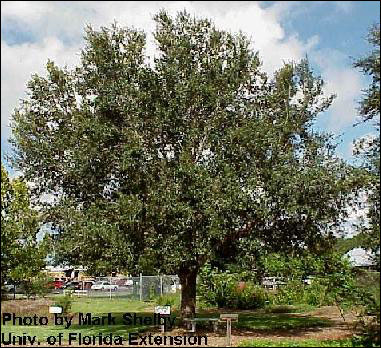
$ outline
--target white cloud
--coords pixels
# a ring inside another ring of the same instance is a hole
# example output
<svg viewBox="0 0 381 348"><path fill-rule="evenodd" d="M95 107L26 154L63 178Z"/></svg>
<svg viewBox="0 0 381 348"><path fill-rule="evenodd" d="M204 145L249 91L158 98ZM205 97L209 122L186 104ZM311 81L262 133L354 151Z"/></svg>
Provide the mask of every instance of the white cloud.
<svg viewBox="0 0 381 348"><path fill-rule="evenodd" d="M311 60L318 65L321 71L321 75L325 83L324 91L327 95L336 94L337 96L329 110L331 116L327 122L327 128L336 133L346 127L351 126L356 122L358 102L357 100L361 91L365 86L364 79L360 73L354 69L349 63L346 65L348 58L342 53L335 49L314 50L311 55Z"/></svg>
<svg viewBox="0 0 381 348"><path fill-rule="evenodd" d="M53 8L53 4L49 2L41 1L37 1L33 2L29 1L19 1L15 2L9 1L2 1L2 6L1 11L2 17L8 17L17 19L21 19L23 22L27 22L32 23L43 18L44 16L48 15Z"/></svg>
<svg viewBox="0 0 381 348"><path fill-rule="evenodd" d="M25 97L25 86L32 75L36 73L44 75L46 61L50 58L62 66L66 65L71 66L79 60L78 47L67 47L56 37L45 37L42 41L35 43L24 43L20 45L8 45L3 39L1 43L1 115L2 119L1 124L1 137L4 139L9 136L9 118L12 113L14 108L18 106L20 98Z"/></svg>
<svg viewBox="0 0 381 348"><path fill-rule="evenodd" d="M365 191L361 191L357 200L357 204L347 207L347 212L348 216L344 225L345 229L345 237L352 237L358 234L360 225L366 226L368 224L368 220L367 216L369 209L367 203L367 194Z"/></svg>
<svg viewBox="0 0 381 348"><path fill-rule="evenodd" d="M353 8L354 8L353 3L353 1L335 1L332 3L334 3L338 12L343 12L347 14L351 12L352 12Z"/></svg>

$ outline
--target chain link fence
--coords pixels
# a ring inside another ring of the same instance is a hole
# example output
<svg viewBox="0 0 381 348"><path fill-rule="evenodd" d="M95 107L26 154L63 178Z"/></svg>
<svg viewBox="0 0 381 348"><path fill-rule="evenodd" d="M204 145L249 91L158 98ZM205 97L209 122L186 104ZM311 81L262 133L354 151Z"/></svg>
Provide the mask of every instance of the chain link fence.
<svg viewBox="0 0 381 348"><path fill-rule="evenodd" d="M125 298L143 301L150 301L158 297L163 295L176 293L180 288L180 284L179 277L175 275L169 275L147 276L141 275L136 277L110 277L98 278L91 282L88 281L80 282L77 289L68 289L60 291L56 291L57 294L62 292L65 294L69 294L80 297L85 296L94 297Z"/></svg>

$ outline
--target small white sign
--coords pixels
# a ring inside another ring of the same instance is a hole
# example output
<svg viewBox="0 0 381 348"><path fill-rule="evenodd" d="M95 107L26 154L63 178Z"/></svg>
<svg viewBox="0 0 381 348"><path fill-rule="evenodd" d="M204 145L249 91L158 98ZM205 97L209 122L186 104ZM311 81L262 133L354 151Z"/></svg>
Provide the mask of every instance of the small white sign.
<svg viewBox="0 0 381 348"><path fill-rule="evenodd" d="M155 308L154 312L157 314L166 315L170 315L171 313L171 307L169 306L155 306Z"/></svg>
<svg viewBox="0 0 381 348"><path fill-rule="evenodd" d="M49 313L54 314L61 314L62 312L62 307L56 306L53 306L49 307Z"/></svg>
<svg viewBox="0 0 381 348"><path fill-rule="evenodd" d="M125 284L127 286L132 286L133 285L133 281L134 280L130 279L126 281Z"/></svg>

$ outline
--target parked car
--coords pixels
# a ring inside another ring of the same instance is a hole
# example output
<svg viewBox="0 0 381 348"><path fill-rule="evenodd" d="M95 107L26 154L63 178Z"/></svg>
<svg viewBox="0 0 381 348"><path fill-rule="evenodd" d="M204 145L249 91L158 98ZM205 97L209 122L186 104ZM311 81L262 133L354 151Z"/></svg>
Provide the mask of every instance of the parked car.
<svg viewBox="0 0 381 348"><path fill-rule="evenodd" d="M67 282L64 286L63 284L62 289L67 290L77 290L81 289L81 285L80 282L76 281L71 281Z"/></svg>
<svg viewBox="0 0 381 348"><path fill-rule="evenodd" d="M86 290L91 289L92 285L94 285L95 281L93 280L87 280L83 282L83 289Z"/></svg>
<svg viewBox="0 0 381 348"><path fill-rule="evenodd" d="M111 284L108 282L104 281L100 281L95 283L91 286L91 290L110 290L114 291L118 290L119 286L117 285Z"/></svg>
<svg viewBox="0 0 381 348"><path fill-rule="evenodd" d="M66 279L64 278L55 278L53 284L55 289L62 289L64 287Z"/></svg>
<svg viewBox="0 0 381 348"><path fill-rule="evenodd" d="M132 287L134 285L134 281L131 279L127 279L129 280L126 280L124 285L128 287Z"/></svg>
<svg viewBox="0 0 381 348"><path fill-rule="evenodd" d="M5 283L2 287L2 291L10 293L14 293L19 294L25 293L25 287L23 283L22 282L18 282L15 284L16 283L5 282Z"/></svg>
<svg viewBox="0 0 381 348"><path fill-rule="evenodd" d="M3 290L6 292L13 292L15 291L15 287L17 287L13 284L7 284L9 283L5 284L3 287Z"/></svg>

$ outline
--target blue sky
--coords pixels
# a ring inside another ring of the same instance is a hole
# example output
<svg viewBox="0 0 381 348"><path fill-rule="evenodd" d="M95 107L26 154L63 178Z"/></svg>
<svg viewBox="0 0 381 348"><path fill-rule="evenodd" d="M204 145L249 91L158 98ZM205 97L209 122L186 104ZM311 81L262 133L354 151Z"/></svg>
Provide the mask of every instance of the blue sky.
<svg viewBox="0 0 381 348"><path fill-rule="evenodd" d="M169 12L174 13L185 8L191 13L212 18L218 27L233 31L241 30L253 39L253 48L259 51L263 61L263 68L270 73L281 66L283 61L298 60L308 55L313 67L327 82L326 93L336 93L338 97L329 111L318 119L316 127L340 136L341 143L337 151L338 155L350 161L353 140L373 132L373 127L369 125L353 126L356 121L356 108L362 89L366 87L368 79L351 67L352 61L350 57L362 56L370 49L365 40L368 27L379 20L380 3L376 1L345 1L277 2L272 1L256 2L241 1L235 2L102 2L74 2L68 1L46 2L3 1L1 12L1 46L2 50L1 83L1 149L2 156L10 151L7 141L10 133L9 118L12 111L18 104L20 98L25 97L25 86L32 73L44 74L44 66L50 58L60 65L74 66L78 61L78 53L83 44L83 29L86 24L91 24L95 27L111 24L116 19L120 25L133 26L151 32L154 27L151 16L161 8L166 8ZM147 52L155 52L150 36Z"/></svg>
<svg viewBox="0 0 381 348"><path fill-rule="evenodd" d="M297 10L292 20L285 20L281 22L287 33L297 32L302 40L306 40L310 37L317 34L319 39L316 49L326 50L335 49L341 53L340 63L344 67L351 67L354 58L362 56L368 52L370 48L366 40L367 33L369 26L375 23L379 23L380 15L380 2L376 1L354 1L330 2L312 1L303 8ZM365 134L375 132L372 124L361 125L354 127L350 123L338 129L334 129L336 134L341 135L340 140L341 144L338 148L338 154L343 157L351 161L351 153L350 151L352 142ZM325 115L319 118L318 127L323 130L327 129L326 124L326 118ZM363 77L361 82L366 84L369 80ZM318 64L314 65L315 71L320 71ZM358 101L361 95L361 91L355 100Z"/></svg>

